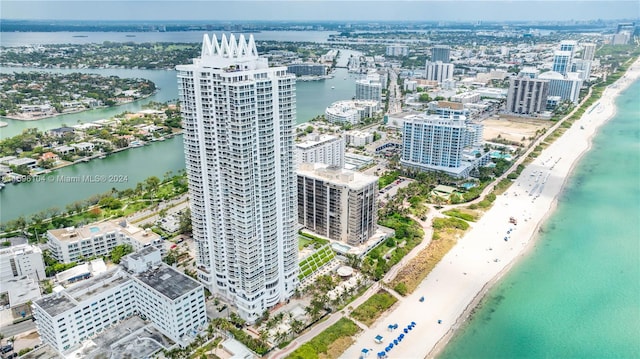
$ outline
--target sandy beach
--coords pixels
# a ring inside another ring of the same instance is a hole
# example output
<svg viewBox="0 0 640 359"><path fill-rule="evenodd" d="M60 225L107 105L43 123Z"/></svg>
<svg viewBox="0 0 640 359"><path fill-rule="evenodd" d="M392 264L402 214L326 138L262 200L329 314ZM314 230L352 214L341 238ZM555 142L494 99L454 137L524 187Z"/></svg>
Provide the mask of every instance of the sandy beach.
<svg viewBox="0 0 640 359"><path fill-rule="evenodd" d="M388 358L418 358L433 357L442 349L456 329L460 327L489 288L520 258L525 254L537 237L539 227L553 211L557 198L573 168L585 152L590 148L591 140L600 126L615 115L615 98L640 76L640 59L632 65L624 76L605 90L600 100L590 107L580 119L526 168L506 193L497 197L493 206L466 234L442 260L412 294L402 299L391 311L355 338L355 342L340 358L360 358L362 349L370 349L368 358L374 358L403 332L405 338L388 352ZM405 335L402 329L412 322L417 324ZM377 335L384 336L382 343L376 344L373 338ZM388 324L398 324L399 328L393 331L387 330ZM517 218L517 225L509 223L510 216ZM419 301L424 296L424 302Z"/></svg>

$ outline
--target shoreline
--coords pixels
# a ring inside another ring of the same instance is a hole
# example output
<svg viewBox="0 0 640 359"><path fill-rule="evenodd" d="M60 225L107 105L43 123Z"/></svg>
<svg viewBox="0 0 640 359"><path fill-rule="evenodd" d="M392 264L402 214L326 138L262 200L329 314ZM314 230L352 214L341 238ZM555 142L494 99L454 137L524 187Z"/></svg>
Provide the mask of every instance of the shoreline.
<svg viewBox="0 0 640 359"><path fill-rule="evenodd" d="M29 182L33 181L32 178L50 174L61 169L74 166L78 164L84 163L88 163L96 159L105 159L112 155L129 150L146 146L151 145L155 142L161 142L170 139L183 134L180 130L180 132L175 132L170 135L163 140L157 141L150 141L146 142L141 146L129 146L112 150L111 152L106 153L94 154L90 156L84 157L74 161L66 161L66 163L60 165L49 169L44 170L34 174L26 175L25 177L30 179L5 182L0 181L0 183L9 184L19 184L25 182ZM42 180L38 182L47 182Z"/></svg>
<svg viewBox="0 0 640 359"><path fill-rule="evenodd" d="M539 230L555 211L559 197L566 187L567 181L584 155L591 149L593 140L600 127L614 117L617 111L615 101L619 94L640 78L640 59L636 59L623 76L604 90L600 99L559 138L546 148L537 158L532 161L508 190L497 198L492 207L478 222L472 224L471 228L423 281L413 293L403 298L397 307L389 312L386 320L394 319L401 327L412 321L418 323L413 331L408 334L402 344L394 347L388 354L390 358L430 358L438 355L474 312L488 292L515 265L530 253L539 238ZM340 358L357 358L362 348L371 349L375 352L383 351L388 338L381 344L374 344L373 337L378 334L394 339L397 334L391 334L385 329L389 323L379 320L357 336L353 344ZM509 216L517 217L518 225L507 224ZM417 301L422 295L427 299L424 304ZM416 318L415 311L420 311L420 318ZM443 324L436 324L441 319Z"/></svg>
<svg viewBox="0 0 640 359"><path fill-rule="evenodd" d="M101 106L74 111L65 112L63 113L57 113L52 115L48 115L35 118L22 118L14 116L0 116L0 119L7 119L17 121L28 122L32 122L44 120L53 118L64 115L77 114L89 111L100 109L105 109L116 108L120 106L130 104L142 100L149 98L157 93L157 89L149 95L143 96L132 101L124 102L116 104L112 106ZM5 127L9 125L7 122L1 122L7 124L4 126L0 126L1 127Z"/></svg>
<svg viewBox="0 0 640 359"><path fill-rule="evenodd" d="M637 81L640 76L636 76L635 80L629 81L625 81L625 86L617 91L614 96L607 99L612 107L611 112L608 116L596 125L594 129L587 137L587 146L575 159L571 165L567 176L565 177L560 190L554 197L546 214L539 221L526 246L520 254L514 258L493 278L487 283L460 315L450 330L442 337L424 358L434 358L442 352L453 337L459 332L462 327L470 318L481 304L487 293L498 284L503 277L517 264L531 254L531 252L537 243L541 232L542 227L556 211L559 197L566 190L566 186L575 169L584 157L592 148L593 144L593 140L598 133L600 128L614 118L617 113L617 108L615 102L620 93L624 91L635 81ZM597 102L592 105L592 109L584 115L571 126L576 125L599 106L604 96L604 92L603 95ZM637 60L629 69L636 65L640 64L640 60ZM616 81L613 85L625 77L623 76L620 80Z"/></svg>

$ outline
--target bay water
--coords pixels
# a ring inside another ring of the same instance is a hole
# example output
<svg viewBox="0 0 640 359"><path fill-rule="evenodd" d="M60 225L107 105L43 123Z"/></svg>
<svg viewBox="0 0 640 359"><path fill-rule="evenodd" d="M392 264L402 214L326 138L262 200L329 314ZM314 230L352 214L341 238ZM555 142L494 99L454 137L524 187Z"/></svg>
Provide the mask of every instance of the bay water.
<svg viewBox="0 0 640 359"><path fill-rule="evenodd" d="M111 155L104 159L98 159L53 171L49 177L40 178L38 182L8 184L0 193L0 224L22 216L27 217L46 209L54 207L64 210L66 206L75 201L83 200L96 194L107 192L113 188L120 189L134 187L138 183L151 176L162 178L169 171L175 173L185 167L181 135L169 140L151 143L143 148L136 148ZM143 109L143 105L151 101L163 102L177 99L177 80L175 71L169 70L99 69L52 69L8 68L0 68L0 72L42 71L60 73L80 72L85 73L97 73L105 76L140 77L154 81L159 90L149 98L123 105L58 116L36 121L22 121L5 118L0 119L10 125L0 128L0 139L17 135L27 128L37 128L42 131L66 125L70 126L112 117L125 111L135 112ZM325 108L335 101L350 99L355 95L355 81L361 75L349 74L345 68L336 68L333 78L317 81L297 81L296 99L297 103L297 124L305 123L316 116L324 113ZM114 182L86 182L82 180L83 176L112 176L119 180ZM355 51L341 49L337 65L345 66L350 56L360 54Z"/></svg>
<svg viewBox="0 0 640 359"><path fill-rule="evenodd" d="M438 358L445 359L466 358L640 358L640 104L640 80L636 82L617 99L617 114L600 129L594 140L592 149L580 160L558 200L557 209L545 223L533 249L487 295L473 316L454 337Z"/></svg>

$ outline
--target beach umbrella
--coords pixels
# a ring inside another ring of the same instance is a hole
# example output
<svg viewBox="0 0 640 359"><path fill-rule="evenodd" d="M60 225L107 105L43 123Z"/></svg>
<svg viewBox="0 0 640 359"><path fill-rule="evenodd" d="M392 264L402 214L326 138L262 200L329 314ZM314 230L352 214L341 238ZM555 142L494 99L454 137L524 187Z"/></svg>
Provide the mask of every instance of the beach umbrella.
<svg viewBox="0 0 640 359"><path fill-rule="evenodd" d="M393 341L394 345L397 345L398 344L398 340L396 339Z"/></svg>
<svg viewBox="0 0 640 359"><path fill-rule="evenodd" d="M406 328L403 330L405 334L408 333L408 329Z"/></svg>
<svg viewBox="0 0 640 359"><path fill-rule="evenodd" d="M413 326L417 325L416 324L413 320L410 324Z"/></svg>
<svg viewBox="0 0 640 359"><path fill-rule="evenodd" d="M392 344L391 342L389 345L389 348L393 348L394 346L393 342Z"/></svg>
<svg viewBox="0 0 640 359"><path fill-rule="evenodd" d="M399 337L400 338L402 339L402 337L403 339L405 335L404 334L400 334Z"/></svg>
<svg viewBox="0 0 640 359"><path fill-rule="evenodd" d="M391 349L388 347L386 347L385 350L385 352L389 352Z"/></svg>

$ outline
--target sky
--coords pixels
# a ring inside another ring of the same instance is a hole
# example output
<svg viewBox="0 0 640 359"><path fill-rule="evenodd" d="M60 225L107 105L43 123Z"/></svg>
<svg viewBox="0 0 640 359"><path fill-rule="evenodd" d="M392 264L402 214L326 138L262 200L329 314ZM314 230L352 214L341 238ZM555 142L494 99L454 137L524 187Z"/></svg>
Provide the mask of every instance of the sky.
<svg viewBox="0 0 640 359"><path fill-rule="evenodd" d="M320 20L353 21L467 21L551 20L640 19L640 0L615 0L611 1L593 0L580 1L570 0L469 0L462 1L422 0L379 1L375 0L298 0L294 1L250 0L221 1L215 0L185 1L140 0L126 1L98 0L0 0L0 19L51 20L203 20L215 21L234 20L255 21L259 20L276 21L307 21Z"/></svg>

